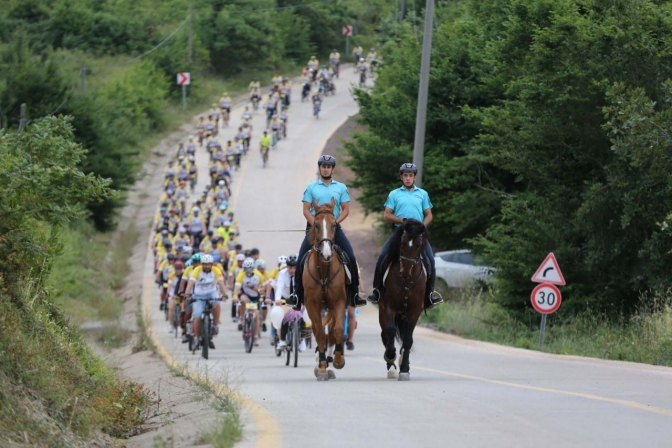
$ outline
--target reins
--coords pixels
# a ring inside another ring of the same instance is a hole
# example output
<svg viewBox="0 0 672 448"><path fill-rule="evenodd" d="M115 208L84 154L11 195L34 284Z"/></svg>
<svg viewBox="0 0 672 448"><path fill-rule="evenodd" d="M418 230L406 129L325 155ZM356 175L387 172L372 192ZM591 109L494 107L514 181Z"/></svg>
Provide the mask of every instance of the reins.
<svg viewBox="0 0 672 448"><path fill-rule="evenodd" d="M319 279L314 276L310 269L310 255L306 264L306 269L311 278L317 283L319 283L321 287L323 305L326 304L328 289L330 282L336 278L341 269L341 263L338 257L333 257L329 262L325 262L327 266L326 276L322 269L322 264L319 259L317 265L319 273ZM322 238L314 244L311 250L320 256L321 254L319 247L325 241L329 243L333 248L334 244L333 239L327 238ZM338 268L332 277L330 279L331 263L334 259L338 260ZM332 211L324 210L315 213L315 218L321 214L327 214L334 215ZM314 225L312 230L314 231Z"/></svg>
<svg viewBox="0 0 672 448"><path fill-rule="evenodd" d="M422 260L422 250L419 251L417 257L413 258L407 257L400 254L399 257L399 285L403 288L404 294L404 300L403 304L405 309L407 309L410 290L417 284L423 272L423 269L418 269L418 273L416 277L409 283L405 282L401 276L402 268L402 262L404 261L412 263L414 268L416 267L418 263ZM422 239L422 235L419 235L421 239ZM419 245L421 249L423 245ZM403 234L406 234L405 230Z"/></svg>

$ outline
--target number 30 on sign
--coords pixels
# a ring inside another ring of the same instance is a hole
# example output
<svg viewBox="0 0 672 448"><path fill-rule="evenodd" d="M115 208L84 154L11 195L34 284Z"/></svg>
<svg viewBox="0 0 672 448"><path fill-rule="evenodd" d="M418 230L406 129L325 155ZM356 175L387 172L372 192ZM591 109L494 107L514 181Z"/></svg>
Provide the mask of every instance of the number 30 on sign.
<svg viewBox="0 0 672 448"><path fill-rule="evenodd" d="M544 283L536 286L532 292L531 297L531 302L536 311L543 314L551 314L558 310L561 304L562 298L560 291L555 285L548 283Z"/></svg>

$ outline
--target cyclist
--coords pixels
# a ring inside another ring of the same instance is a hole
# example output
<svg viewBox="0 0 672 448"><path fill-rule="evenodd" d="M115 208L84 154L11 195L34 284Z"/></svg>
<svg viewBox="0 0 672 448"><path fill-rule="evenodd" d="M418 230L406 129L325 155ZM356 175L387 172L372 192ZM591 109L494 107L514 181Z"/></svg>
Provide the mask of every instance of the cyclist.
<svg viewBox="0 0 672 448"><path fill-rule="evenodd" d="M414 185L418 167L412 163L403 163L399 170L402 186L390 192L384 206L384 220L395 228L403 224L406 219L415 219L427 226L432 222L433 218L431 210L433 206L426 191ZM425 236L423 260L427 269L427 285L425 297L425 309L430 309L443 302L441 295L434 289L435 273L434 255L429 242ZM380 252L374 275L373 289L367 299L373 303L377 303L380 299L380 291L383 286L383 265L390 249L390 239L389 237Z"/></svg>
<svg viewBox="0 0 672 448"><path fill-rule="evenodd" d="M187 287L186 295L189 296L193 293L192 308L193 328L194 336L200 338L200 318L205 309L205 299L211 299L215 300L212 311L213 315L214 330L213 335L218 334L218 330L220 310L218 300L220 300L219 294L225 290L223 275L220 269L213 266L214 260L211 255L207 254L201 256L201 265L192 271ZM214 344L211 339L208 343L211 349L215 348ZM224 294L223 301L228 298ZM207 341L200 341L204 343Z"/></svg>
<svg viewBox="0 0 672 448"><path fill-rule="evenodd" d="M228 93L224 91L219 103L221 109L223 113L223 125L228 126L229 119L230 117L232 100Z"/></svg>
<svg viewBox="0 0 672 448"><path fill-rule="evenodd" d="M339 73L340 57L340 53L335 49L333 49L329 56L329 59L330 63L335 75L338 77Z"/></svg>
<svg viewBox="0 0 672 448"><path fill-rule="evenodd" d="M334 241L348 256L350 263L350 271L352 276L349 294L348 303L358 307L366 305L366 301L359 296L359 279L355 255L347 238L340 225L348 216L350 211L350 196L346 185L332 179L333 170L336 165L336 159L329 155L321 155L317 162L320 176L318 180L309 184L306 188L303 197L303 214L307 221L307 231L299 252L299 259L303 259L303 256L311 249L308 234L315 222L314 210L312 204L314 199L318 205L328 203L335 199L334 216L336 220L336 228L334 236ZM298 266L296 276L296 292L286 302L291 305L295 305L296 310L303 303L302 266Z"/></svg>
<svg viewBox="0 0 672 448"><path fill-rule="evenodd" d="M260 140L260 152L262 156L262 158L264 157L264 153L266 153L266 157L268 161L268 152L270 147L272 143L272 140L267 131L264 131L262 136Z"/></svg>
<svg viewBox="0 0 672 448"><path fill-rule="evenodd" d="M179 289L185 266L183 261L177 260L173 266L173 271L169 274L168 283L168 295L169 313L168 320L170 324L169 332L172 333L178 329L173 325L174 319L174 303L179 303L180 298L179 295Z"/></svg>
<svg viewBox="0 0 672 448"><path fill-rule="evenodd" d="M275 282L276 296L275 306L279 306L283 305L283 301L290 297L293 292L295 284L295 278L298 261L298 255L289 255L286 260L286 267L279 272ZM301 333L304 333L305 324L302 318L301 312L288 308L285 313L280 331L280 340L277 347L278 350L282 349L287 346L286 338L289 328L289 324L297 318L300 323ZM299 346L299 351L303 352L306 348L305 340L301 337L301 342Z"/></svg>
<svg viewBox="0 0 672 448"><path fill-rule="evenodd" d="M321 109L322 96L318 90L314 90L312 98L313 108L314 111L313 114L317 118Z"/></svg>
<svg viewBox="0 0 672 448"><path fill-rule="evenodd" d="M247 258L243 263L242 270L237 276L233 295L239 299L243 305L240 307L239 316L238 331L242 330L242 322L244 310L248 302L256 303L258 307L261 294L261 286L264 280L259 272L255 268L255 260L251 258ZM258 309L254 311L255 317L254 340L255 346L258 346L258 338L260 323Z"/></svg>
<svg viewBox="0 0 672 448"><path fill-rule="evenodd" d="M363 56L363 49L361 45L355 45L355 46L352 53L356 62L360 60Z"/></svg>
<svg viewBox="0 0 672 448"><path fill-rule="evenodd" d="M364 58L360 58L356 68L360 76L360 86L366 83L366 75L367 67Z"/></svg>
<svg viewBox="0 0 672 448"><path fill-rule="evenodd" d="M260 83L257 78L254 78L250 83L248 87L248 91L252 92L253 90L257 89L257 90L261 88Z"/></svg>
<svg viewBox="0 0 672 448"><path fill-rule="evenodd" d="M270 296L266 295L267 289L271 279L270 272L266 272L266 264L264 260L259 259L255 261L255 267L256 271L262 275L263 281L260 290L264 296L264 301L261 305L262 313L261 319L262 325L262 331L265 332L267 331L266 320L268 312L268 306L271 305L271 301Z"/></svg>

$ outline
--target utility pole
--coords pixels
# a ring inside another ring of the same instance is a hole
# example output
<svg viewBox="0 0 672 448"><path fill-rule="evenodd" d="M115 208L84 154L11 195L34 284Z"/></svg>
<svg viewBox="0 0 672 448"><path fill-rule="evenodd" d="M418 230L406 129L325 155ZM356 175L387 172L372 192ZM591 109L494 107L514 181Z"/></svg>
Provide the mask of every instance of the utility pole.
<svg viewBox="0 0 672 448"><path fill-rule="evenodd" d="M427 0L424 17L424 30L420 77L416 118L416 124L413 155L413 163L417 165L418 171L415 182L420 188L422 185L424 150L428 96L431 51L434 10L434 0Z"/></svg>
<svg viewBox="0 0 672 448"><path fill-rule="evenodd" d="M26 124L26 105L27 104L23 103L20 106L20 118L18 130L18 133L21 133L24 128Z"/></svg>
<svg viewBox="0 0 672 448"><path fill-rule="evenodd" d="M193 0L192 0L190 8L190 23L189 27L188 46L188 63L192 64L193 54L193 42L194 20L194 11Z"/></svg>
<svg viewBox="0 0 672 448"><path fill-rule="evenodd" d="M81 89L81 93L82 95L86 93L86 67L83 65L81 65L80 72Z"/></svg>

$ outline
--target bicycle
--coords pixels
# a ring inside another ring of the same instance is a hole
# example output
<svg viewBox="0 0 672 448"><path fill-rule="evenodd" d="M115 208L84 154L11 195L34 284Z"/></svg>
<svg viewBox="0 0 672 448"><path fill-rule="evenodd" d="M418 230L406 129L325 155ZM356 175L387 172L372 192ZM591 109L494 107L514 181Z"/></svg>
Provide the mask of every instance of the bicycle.
<svg viewBox="0 0 672 448"><path fill-rule="evenodd" d="M213 306L212 302L216 302L216 299L206 298L208 299L197 299L205 301L205 309L200 317L201 321L201 337L197 339L192 337L195 341L195 344L189 343L193 355L200 347L202 357L207 360L208 358L209 344L214 332L214 317L212 313Z"/></svg>
<svg viewBox="0 0 672 448"><path fill-rule="evenodd" d="M301 339L301 327L298 320L294 320L289 327L287 334L286 339L288 343L286 347L286 366L289 366L292 354L294 354L294 367L296 368L298 365L298 359L299 347Z"/></svg>
<svg viewBox="0 0 672 448"><path fill-rule="evenodd" d="M319 119L320 105L319 103L315 104L314 105L313 115L314 115L316 119Z"/></svg>
<svg viewBox="0 0 672 448"><path fill-rule="evenodd" d="M271 148L273 149L277 149L277 144L279 140L279 134L277 129L274 129L272 132L272 139Z"/></svg>
<svg viewBox="0 0 672 448"><path fill-rule="evenodd" d="M263 165L264 169L266 167L268 159L269 155L268 157L269 148L267 147L262 147L261 149Z"/></svg>
<svg viewBox="0 0 672 448"><path fill-rule="evenodd" d="M183 313L181 304L181 300L180 298L176 296L178 300L174 302L173 322L173 326L175 329L175 336L177 339L178 332L178 328L181 328L182 313Z"/></svg>
<svg viewBox="0 0 672 448"><path fill-rule="evenodd" d="M243 319L243 337L245 349L246 353L251 353L254 345L254 340L255 334L254 330L256 317L255 316L255 312L258 312L258 304L255 302L248 302L246 305L244 314Z"/></svg>

